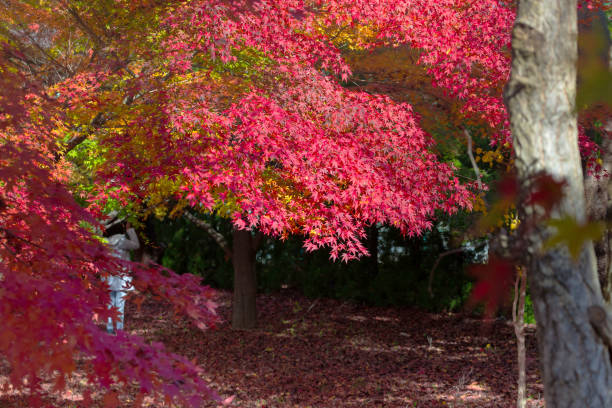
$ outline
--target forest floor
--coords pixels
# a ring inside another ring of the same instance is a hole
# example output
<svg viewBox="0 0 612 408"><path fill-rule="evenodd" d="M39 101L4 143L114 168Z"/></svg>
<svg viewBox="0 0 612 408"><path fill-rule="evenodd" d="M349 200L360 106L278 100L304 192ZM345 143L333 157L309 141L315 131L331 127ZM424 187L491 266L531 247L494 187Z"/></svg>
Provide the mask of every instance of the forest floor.
<svg viewBox="0 0 612 408"><path fill-rule="evenodd" d="M229 326L231 293L220 292L219 311L224 320L215 330L201 332L184 319L176 319L165 305L147 299L139 310L132 304L128 304L126 315L126 329L151 340L164 342L170 350L197 360L205 372L205 377L223 397L235 396L232 407L402 407L515 407L517 367L515 338L511 323L497 320L488 322L458 314L430 313L408 308L387 308L367 307L329 299L308 299L292 291L258 296L259 328L247 331L234 331ZM542 386L539 378L534 327L527 329L528 407L543 407ZM0 393L0 408L12 408L28 406L23 396ZM77 387L62 398L54 400L53 405L63 407L79 407Z"/></svg>

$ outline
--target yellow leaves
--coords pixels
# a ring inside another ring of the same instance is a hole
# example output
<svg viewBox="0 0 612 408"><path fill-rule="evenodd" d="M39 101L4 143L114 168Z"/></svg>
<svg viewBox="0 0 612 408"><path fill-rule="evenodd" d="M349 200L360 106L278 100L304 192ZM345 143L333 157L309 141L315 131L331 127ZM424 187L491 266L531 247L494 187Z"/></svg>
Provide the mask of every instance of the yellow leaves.
<svg viewBox="0 0 612 408"><path fill-rule="evenodd" d="M511 232L517 229L520 223L517 212L514 205L511 205L507 211L499 221L499 227L503 226L507 227Z"/></svg>
<svg viewBox="0 0 612 408"><path fill-rule="evenodd" d="M472 211L475 212L481 212L486 215L487 211L486 204L484 198L484 192L480 192L479 194L474 196L472 203Z"/></svg>
<svg viewBox="0 0 612 408"><path fill-rule="evenodd" d="M171 178L167 176L163 176L145 186L147 192L146 194L149 211L153 213L158 218L162 218L167 215L174 216L184 208L184 203L179 202L170 212L169 215L168 199L174 197L179 190L182 183L181 179L178 177Z"/></svg>
<svg viewBox="0 0 612 408"><path fill-rule="evenodd" d="M577 260L584 245L587 241L596 241L602 236L606 228L605 223L601 222L578 223L575 218L566 215L563 219L551 219L547 223L558 231L554 234L544 243L543 250L548 250L560 244L566 245L573 259Z"/></svg>
<svg viewBox="0 0 612 408"><path fill-rule="evenodd" d="M510 221L509 227L511 231L513 231L517 229L520 222L520 220L516 217Z"/></svg>
<svg viewBox="0 0 612 408"><path fill-rule="evenodd" d="M481 219L478 224L479 230L483 232L491 232L499 228L505 227L511 232L516 230L520 223L515 207L512 205L507 206L506 204L498 202L494 204L489 213L485 210Z"/></svg>
<svg viewBox="0 0 612 408"><path fill-rule="evenodd" d="M321 22L317 28L317 32L326 36L337 46L352 51L357 51L364 50L368 43L372 43L376 40L378 32L378 28L372 25L354 24L348 24L341 26L329 26Z"/></svg>
<svg viewBox="0 0 612 408"><path fill-rule="evenodd" d="M276 195L278 200L288 206L300 195L300 192L296 190L291 180L281 177L272 170L266 170L266 180L263 187L265 191Z"/></svg>
<svg viewBox="0 0 612 408"><path fill-rule="evenodd" d="M487 151L483 154L476 157L477 162L481 161L484 163L488 163L491 168L495 163L503 163L504 159L503 155L497 150L493 150L495 151Z"/></svg>
<svg viewBox="0 0 612 408"><path fill-rule="evenodd" d="M229 218L235 213L242 211L237 199L235 195L230 191L225 188L220 187L213 193L219 197L216 201L216 204L214 209L217 215L222 217Z"/></svg>

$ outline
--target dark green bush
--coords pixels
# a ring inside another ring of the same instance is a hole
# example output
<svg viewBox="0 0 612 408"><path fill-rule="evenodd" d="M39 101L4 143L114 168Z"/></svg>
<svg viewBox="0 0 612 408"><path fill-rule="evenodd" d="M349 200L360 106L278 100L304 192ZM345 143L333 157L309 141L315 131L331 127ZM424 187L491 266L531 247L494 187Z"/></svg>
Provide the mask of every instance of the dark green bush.
<svg viewBox="0 0 612 408"><path fill-rule="evenodd" d="M291 287L301 291L308 297L328 297L381 306L405 305L416 306L432 310L455 310L461 306L469 295L471 281L464 273L465 266L473 261L474 253L467 251L442 258L436 269L432 285L433 297L428 292L429 274L438 256L448 248L451 241L449 222L437 224L421 237L405 238L394 228L379 226L368 243L371 251L377 251L377 260L367 257L346 263L330 261L328 251L324 249L309 253L304 250L300 236L283 241L271 238L265 238L257 255L258 284L260 291L267 292L277 291L284 287ZM234 280L231 264L219 246L207 233L184 218L149 221L147 229L152 238L162 250L161 263L180 273L192 273L203 277L203 282L219 288L230 289ZM225 219L206 216L205 220L223 234L231 245L231 224Z"/></svg>

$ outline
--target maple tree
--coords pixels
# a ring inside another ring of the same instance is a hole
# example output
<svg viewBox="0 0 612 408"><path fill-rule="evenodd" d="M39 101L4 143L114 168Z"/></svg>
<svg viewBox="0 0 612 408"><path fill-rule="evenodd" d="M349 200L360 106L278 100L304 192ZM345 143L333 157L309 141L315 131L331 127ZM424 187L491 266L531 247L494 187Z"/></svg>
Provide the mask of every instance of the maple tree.
<svg viewBox="0 0 612 408"><path fill-rule="evenodd" d="M103 2L58 1L16 2L5 0L2 72L7 85L2 91L2 237L3 283L14 290L2 292L3 316L18 312L21 298L33 302L26 309L33 324L28 332L18 329L19 319L10 320L15 332L38 343L38 331L45 333L44 352L25 364L11 337L2 346L13 368L20 363L29 369L29 385L36 389L43 371L70 374L77 349L98 358L90 368L93 380L108 386L113 375L121 382L139 381L143 393L160 393L161 397L196 404L196 398L212 395L197 375L195 365L124 334L113 341L98 335L91 316L108 317L105 287L97 278L122 267L81 223L94 224L110 204L138 212L172 198L199 211L224 211L245 238L251 228L279 238L302 233L307 250L327 246L333 258L349 259L364 254L364 227L379 222L397 226L404 234L415 235L430 227L435 211L453 212L472 205L471 185L460 184L451 165L440 162L433 151L435 141L418 126L418 118L407 103L395 103L388 97L346 89L340 85L351 73L341 53L322 27L370 27L372 37L386 45L407 44L421 51L419 62L427 66L435 84L460 103L464 116L487 124L492 144L510 143L508 120L501 93L510 69L510 30L515 14L513 5L501 1L465 2L460 0L401 2L342 1L196 1L190 2L118 1L110 8ZM193 278L132 265L138 288L152 290L204 325L215 320L210 293ZM87 210L79 207L68 191L71 174L65 155L87 139L97 155ZM37 314L51 298L59 316L43 326ZM171 385L185 375L190 379L186 387ZM19 370L11 383L19 385ZM80 307L68 308L78 298Z"/></svg>
<svg viewBox="0 0 612 408"><path fill-rule="evenodd" d="M295 32L298 26L308 29L308 19L290 19L287 27L272 25L274 42L258 44L257 51L249 38L256 32L250 20L264 13L263 9L242 17L245 28L229 17L223 39L200 41L198 32L215 33L217 13L232 11L225 4L213 9L209 4L193 3L173 11L167 22L170 32L179 33L166 39L157 64L148 63L161 73L147 72L148 77L168 76L172 79L154 83L155 93L130 104L130 115L117 116L117 120L128 124L129 132L121 131L127 126L116 127L99 137L107 145L104 166L98 174L110 183L103 184L98 198L104 200L110 189L113 198L126 202L143 202L163 190L173 192L201 210L221 210L231 215L237 228L256 227L264 233L282 237L295 232L305 235L308 250L329 244L333 258L341 254L345 260L365 252L360 241L364 224L386 222L396 225L406 233L415 234L430 225L429 219L437 209L453 212L457 206L469 206L468 193L455 179L449 166L437 163L435 156L426 150L434 143L417 128L411 110L407 105L393 104L386 98L346 92L328 76L312 67L312 61L343 74L348 70L333 47L323 48L325 37L313 39ZM261 4L268 15L292 13L275 5ZM301 55L292 50L297 40L311 44L312 49ZM278 52L295 54L298 61L288 60ZM249 58L258 61L241 68L240 61ZM203 20L193 22L194 15ZM263 62L258 53L265 52Z"/></svg>
<svg viewBox="0 0 612 408"><path fill-rule="evenodd" d="M123 333L113 339L98 334L93 317L104 320L114 313L106 309L107 288L97 279L122 267L81 223L97 224L92 215L101 216L101 207L79 208L66 188L70 173L63 154L95 133L105 161L97 176L107 181L98 191L97 202L113 199L124 205L130 199L143 202L164 183L175 186L191 204L212 210L221 201L234 200L234 223L240 228L256 226L268 234L305 233L308 248L329 245L333 256L353 257L365 251L360 242L362 225L377 221L391 222L412 235L429 226L429 219L437 208L452 212L458 206L469 206L469 192L454 178L451 167L437 162L434 154L426 151L433 141L419 129L408 105L395 105L385 98L347 92L313 65L346 75L348 70L337 52L322 39L298 32L308 29L309 20L295 17L291 5L243 5L242 15L224 4L194 3L173 10L163 25L172 34L161 40L162 49L144 50L156 38L136 48L122 30L134 29L130 13L108 14L105 9L77 2L23 3L8 8L4 19L6 55L1 68L12 85L3 89L3 167L2 202L3 316L7 321L3 349L13 370L10 382L18 388L27 384L36 396L45 375L57 374L57 389L63 388L63 378L74 370L78 351L95 357L87 368L91 382L105 385L139 382L142 395L149 393L192 405L212 394L200 380L194 364ZM188 276L180 277L131 265L137 288L152 290L204 325L214 321L213 305L208 291ZM222 77L211 83L210 78L233 60L231 48L263 51L270 62L251 77L240 78L243 89L238 98L224 100L214 95L229 96ZM185 40L190 27L217 34L210 26L221 18L222 37L194 43ZM27 363L14 337L30 348ZM158 22L148 5L143 4L144 15ZM118 394L109 392L104 403L113 405ZM72 35L78 36L77 47L71 49ZM50 319L38 318L42 309ZM172 385L186 377L186 385ZM47 75L53 65L57 75ZM130 52L139 56L132 63ZM126 10L138 11L134 4Z"/></svg>

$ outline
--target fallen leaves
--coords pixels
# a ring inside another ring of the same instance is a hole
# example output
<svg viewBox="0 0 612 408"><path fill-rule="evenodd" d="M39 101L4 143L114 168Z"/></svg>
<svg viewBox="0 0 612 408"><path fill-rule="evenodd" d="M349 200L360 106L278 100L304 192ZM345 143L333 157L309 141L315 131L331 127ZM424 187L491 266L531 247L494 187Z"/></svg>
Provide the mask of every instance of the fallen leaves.
<svg viewBox="0 0 612 408"><path fill-rule="evenodd" d="M508 407L514 405L516 376L516 346L511 326L499 320L484 326L481 320L456 314L432 314L412 309L372 308L325 299L314 301L297 294L284 292L258 296L259 326L256 330L235 332L229 325L231 293L221 292L219 312L226 319L216 330L200 331L184 319L177 319L165 305L149 298L145 299L140 308L129 302L127 306L126 328L143 334L147 341L164 342L170 350L195 360L203 370L202 376L224 399L224 405L249 408L275 407L329 407ZM528 377L528 407L542 407L542 386L539 380L534 331L532 327L527 329ZM70 407L78 406L83 387L76 379L69 379L72 398L49 397L53 406ZM27 400L18 394L0 392L0 405L7 408L28 407ZM134 389L134 395L119 396L119 405L111 395L115 407L132 407L138 392ZM98 407L109 401L98 394L92 396ZM7 371L0 369L0 384ZM152 407L152 401L145 399L143 405Z"/></svg>

